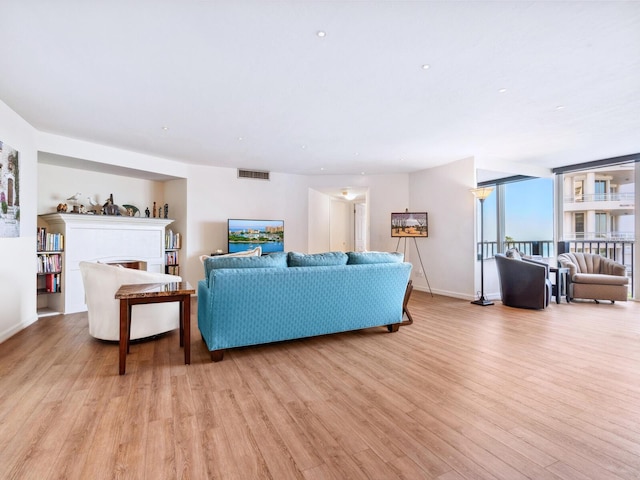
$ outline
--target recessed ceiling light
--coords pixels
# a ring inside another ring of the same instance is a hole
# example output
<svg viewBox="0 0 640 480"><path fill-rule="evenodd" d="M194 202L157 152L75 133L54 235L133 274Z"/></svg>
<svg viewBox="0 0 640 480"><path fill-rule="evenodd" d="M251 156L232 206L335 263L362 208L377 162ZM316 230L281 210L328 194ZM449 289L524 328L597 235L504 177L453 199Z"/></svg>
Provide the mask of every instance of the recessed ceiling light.
<svg viewBox="0 0 640 480"><path fill-rule="evenodd" d="M500 93L504 93L508 90L506 88L502 88L497 91Z"/></svg>
<svg viewBox="0 0 640 480"><path fill-rule="evenodd" d="M303 149L306 149L308 147L305 145L301 145L302 150Z"/></svg>
<svg viewBox="0 0 640 480"><path fill-rule="evenodd" d="M326 36L326 32L321 30L319 31L317 31L316 34L318 37L323 38Z"/></svg>
<svg viewBox="0 0 640 480"><path fill-rule="evenodd" d="M162 126L162 128L161 126L162 130L166 131L170 129L169 128L168 126Z"/></svg>
<svg viewBox="0 0 640 480"><path fill-rule="evenodd" d="M561 110L565 108L566 107L562 105L558 105L557 107L556 105L556 110Z"/></svg>
<svg viewBox="0 0 640 480"><path fill-rule="evenodd" d="M241 135L239 138L238 136L238 141L242 141L243 139L243 138Z"/></svg>
<svg viewBox="0 0 640 480"><path fill-rule="evenodd" d="M321 166L320 171L324 171L324 167L322 167Z"/></svg>
<svg viewBox="0 0 640 480"><path fill-rule="evenodd" d="M361 171L361 175L365 175L365 174L364 170L362 173Z"/></svg>
<svg viewBox="0 0 640 480"><path fill-rule="evenodd" d="M426 70L430 69L430 65L428 64L424 64L420 67L424 70Z"/></svg>
<svg viewBox="0 0 640 480"><path fill-rule="evenodd" d="M355 152L355 156L359 156L359 152Z"/></svg>

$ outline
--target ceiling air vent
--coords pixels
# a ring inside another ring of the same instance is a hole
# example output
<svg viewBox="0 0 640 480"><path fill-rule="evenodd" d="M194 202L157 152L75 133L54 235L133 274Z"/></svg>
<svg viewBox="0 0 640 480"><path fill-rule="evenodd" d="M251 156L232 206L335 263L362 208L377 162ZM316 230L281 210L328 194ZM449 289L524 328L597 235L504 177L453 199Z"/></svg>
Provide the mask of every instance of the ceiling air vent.
<svg viewBox="0 0 640 480"><path fill-rule="evenodd" d="M269 171L248 170L246 169L238 169L238 178L258 179L263 180L269 180L270 175Z"/></svg>

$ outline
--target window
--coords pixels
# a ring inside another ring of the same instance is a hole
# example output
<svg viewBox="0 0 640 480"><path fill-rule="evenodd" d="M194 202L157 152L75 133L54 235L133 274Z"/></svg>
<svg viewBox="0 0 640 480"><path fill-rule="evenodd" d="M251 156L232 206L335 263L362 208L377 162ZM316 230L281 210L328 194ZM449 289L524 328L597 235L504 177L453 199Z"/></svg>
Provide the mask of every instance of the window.
<svg viewBox="0 0 640 480"><path fill-rule="evenodd" d="M595 189L595 196L594 200L599 201L606 200L606 181L604 180L596 180L594 185Z"/></svg>
<svg viewBox="0 0 640 480"><path fill-rule="evenodd" d="M606 238L608 229L607 226L607 213L596 213L596 237L601 238Z"/></svg>
<svg viewBox="0 0 640 480"><path fill-rule="evenodd" d="M578 239L584 238L584 227L585 229L584 212L576 212L574 215L574 228L575 238Z"/></svg>
<svg viewBox="0 0 640 480"><path fill-rule="evenodd" d="M504 208L503 239L505 243L504 248L514 247L526 254L547 257L554 255L553 242L553 180L549 178L535 178L516 182L504 184Z"/></svg>
<svg viewBox="0 0 640 480"><path fill-rule="evenodd" d="M553 238L553 180L549 178L516 177L499 180L493 183L497 189L484 201L484 246L485 258L490 257L499 252L504 252L509 248L515 248L527 255L538 255L544 257L553 257L555 253Z"/></svg>

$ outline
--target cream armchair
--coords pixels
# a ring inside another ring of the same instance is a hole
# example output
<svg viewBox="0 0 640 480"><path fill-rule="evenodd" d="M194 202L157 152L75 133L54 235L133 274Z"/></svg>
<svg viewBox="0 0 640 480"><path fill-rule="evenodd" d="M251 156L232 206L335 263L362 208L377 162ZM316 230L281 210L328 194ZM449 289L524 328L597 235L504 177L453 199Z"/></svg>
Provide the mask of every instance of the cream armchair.
<svg viewBox="0 0 640 480"><path fill-rule="evenodd" d="M628 297L628 287L629 279L626 275L626 270L625 266L611 259L595 254L577 252L575 253L565 253L558 255L559 266L569 268L568 283L570 298L601 300L610 300L613 304L615 300L626 301Z"/></svg>
<svg viewBox="0 0 640 480"><path fill-rule="evenodd" d="M79 262L85 293L85 298L88 309L89 332L91 336L104 340L119 341L119 301L114 298L116 291L124 284L159 283L180 282L182 277L126 268L120 266L89 262ZM136 305L132 306L131 339L145 338L179 328L179 304L175 302L144 305Z"/></svg>

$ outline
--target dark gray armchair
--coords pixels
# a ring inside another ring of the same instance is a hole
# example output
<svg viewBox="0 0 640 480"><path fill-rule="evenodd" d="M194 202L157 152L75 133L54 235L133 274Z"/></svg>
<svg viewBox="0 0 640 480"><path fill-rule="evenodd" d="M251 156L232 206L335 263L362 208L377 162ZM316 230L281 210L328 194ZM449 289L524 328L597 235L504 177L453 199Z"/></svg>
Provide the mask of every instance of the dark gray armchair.
<svg viewBox="0 0 640 480"><path fill-rule="evenodd" d="M521 308L540 309L547 307L550 301L552 285L548 277L548 265L534 260L516 257L511 259L503 254L496 254L495 258L499 279L502 304L509 306Z"/></svg>

